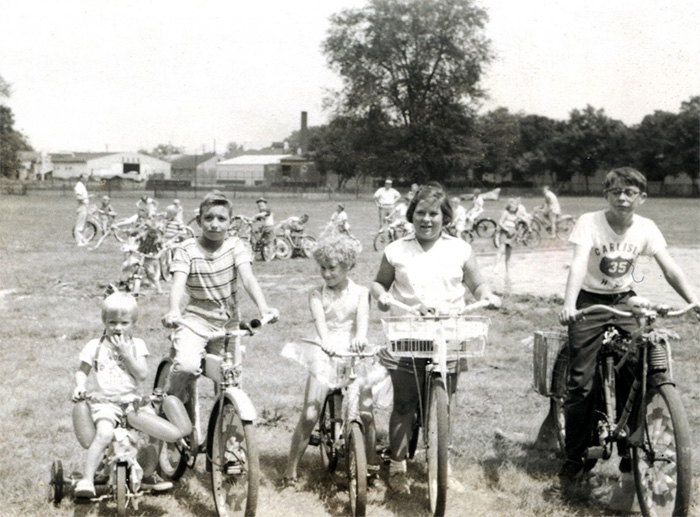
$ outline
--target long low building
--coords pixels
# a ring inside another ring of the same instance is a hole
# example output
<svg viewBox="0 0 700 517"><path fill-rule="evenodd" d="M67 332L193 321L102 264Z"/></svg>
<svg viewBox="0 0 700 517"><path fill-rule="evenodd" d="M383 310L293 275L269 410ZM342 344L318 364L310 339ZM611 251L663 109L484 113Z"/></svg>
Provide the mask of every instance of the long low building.
<svg viewBox="0 0 700 517"><path fill-rule="evenodd" d="M59 179L66 179L75 178L83 174L91 178L106 179L128 179L136 181L144 181L150 178L171 179L171 166L170 162L141 153L117 152L89 153L77 153L53 153L49 156L53 166L52 177Z"/></svg>

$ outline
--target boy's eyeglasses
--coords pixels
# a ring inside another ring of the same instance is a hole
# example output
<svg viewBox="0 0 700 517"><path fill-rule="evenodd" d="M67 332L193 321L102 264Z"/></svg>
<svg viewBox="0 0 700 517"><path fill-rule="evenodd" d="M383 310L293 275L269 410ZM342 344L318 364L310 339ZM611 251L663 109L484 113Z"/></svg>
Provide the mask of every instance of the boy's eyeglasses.
<svg viewBox="0 0 700 517"><path fill-rule="evenodd" d="M633 200L641 194L641 191L635 188L627 187L629 188L610 188L605 190L605 194L610 194L616 198L623 194L628 199Z"/></svg>

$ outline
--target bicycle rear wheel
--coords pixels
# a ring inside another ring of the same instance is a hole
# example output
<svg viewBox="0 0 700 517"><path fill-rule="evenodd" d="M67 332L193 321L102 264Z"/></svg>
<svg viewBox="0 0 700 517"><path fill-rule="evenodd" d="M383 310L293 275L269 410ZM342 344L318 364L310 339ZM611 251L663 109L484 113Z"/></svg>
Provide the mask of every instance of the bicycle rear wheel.
<svg viewBox="0 0 700 517"><path fill-rule="evenodd" d="M523 242L526 247L537 247L541 242L541 237L538 231L532 230L527 230L524 234L523 238Z"/></svg>
<svg viewBox="0 0 700 517"><path fill-rule="evenodd" d="M56 505L59 505L64 495L64 481L63 468L61 460L54 460L51 467L49 484L48 485L48 501Z"/></svg>
<svg viewBox="0 0 700 517"><path fill-rule="evenodd" d="M337 442L338 438L337 431L337 427L334 416L337 410L335 401L336 393L331 393L326 397L319 420L318 427L319 431L321 460L324 468L330 473L334 472L337 468L338 458Z"/></svg>
<svg viewBox="0 0 700 517"><path fill-rule="evenodd" d="M276 253L276 239L272 238L264 238L263 242L261 244L261 255L264 261L269 262L275 259Z"/></svg>
<svg viewBox="0 0 700 517"><path fill-rule="evenodd" d="M557 221L557 237L562 240L566 240L569 236L574 228L575 223L574 219L569 218Z"/></svg>
<svg viewBox="0 0 700 517"><path fill-rule="evenodd" d="M375 251L381 251L390 243L389 237L386 231L380 230L375 237L373 242L373 246Z"/></svg>
<svg viewBox="0 0 700 517"><path fill-rule="evenodd" d="M648 390L642 409L643 415L642 429L637 431L642 433L642 444L633 447L633 465L636 489L641 511L646 516L671 516L688 514L692 489L691 448L689 425L684 406L674 385L662 385Z"/></svg>
<svg viewBox="0 0 700 517"><path fill-rule="evenodd" d="M88 219L85 224L83 228L80 233L84 242L89 242L94 239L98 232L98 228L96 224ZM75 228L72 233L75 239Z"/></svg>
<svg viewBox="0 0 700 517"><path fill-rule="evenodd" d="M302 253L305 258L311 258L315 249L317 244L315 238L308 236L303 236L300 241L300 245Z"/></svg>
<svg viewBox="0 0 700 517"><path fill-rule="evenodd" d="M242 420L235 405L228 398L220 406L214 425L209 428L213 434L208 442L212 444L211 456L212 466L211 472L212 488L217 513L220 517L239 516L253 516L256 512L260 475L259 460L252 421Z"/></svg>
<svg viewBox="0 0 700 517"><path fill-rule="evenodd" d="M186 470L188 461L188 457L187 453L181 444L163 442L161 448L158 460L158 471L163 478L171 481L175 481L180 479ZM154 382L154 391L159 389L164 391L166 383L172 363L168 362L163 362L159 365ZM195 436L195 423L191 409L191 401L187 401L185 405L189 417L193 425L193 434L184 439L189 440L190 444L194 443L192 438Z"/></svg>
<svg viewBox="0 0 700 517"><path fill-rule="evenodd" d="M280 237L275 239L275 254L276 258L281 259L289 259L292 255L292 248L284 237Z"/></svg>
<svg viewBox="0 0 700 517"><path fill-rule="evenodd" d="M448 477L448 447L449 433L448 396L443 379L435 377L432 382L428 411L427 434L428 441L427 446L428 478L428 484L431 515L440 516L445 515Z"/></svg>
<svg viewBox="0 0 700 517"><path fill-rule="evenodd" d="M354 516L363 517L366 511L367 491L367 461L363 433L360 426L357 422L353 422L348 433L346 442L347 458L347 470L349 490L351 513Z"/></svg>
<svg viewBox="0 0 700 517"><path fill-rule="evenodd" d="M173 253L172 248L163 251L159 258L160 266L160 274L161 278L165 281L170 281L172 278L172 274L170 271L170 265L172 261L172 257Z"/></svg>

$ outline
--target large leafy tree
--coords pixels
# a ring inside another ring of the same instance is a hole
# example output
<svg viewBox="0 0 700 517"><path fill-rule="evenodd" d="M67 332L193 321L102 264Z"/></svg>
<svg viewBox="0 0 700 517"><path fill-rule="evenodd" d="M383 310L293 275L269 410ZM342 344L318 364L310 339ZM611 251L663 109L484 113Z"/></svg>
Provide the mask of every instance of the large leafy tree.
<svg viewBox="0 0 700 517"><path fill-rule="evenodd" d="M474 114L470 109L483 94L479 84L483 66L492 59L490 44L484 34L487 13L469 0L371 0L365 8L344 10L332 17L329 34L323 45L324 52L332 69L339 73L343 81L336 106L338 116L350 116L357 120L379 112L379 117L395 130L385 133L382 145L394 155L399 172L413 179L446 179L447 175L465 166L468 160L470 120Z"/></svg>
<svg viewBox="0 0 700 517"><path fill-rule="evenodd" d="M32 150L24 135L14 129L14 116L11 109L4 104L0 104L0 177L16 178L20 168L19 151ZM9 98L11 93L10 84L0 75L0 101L4 98Z"/></svg>
<svg viewBox="0 0 700 517"><path fill-rule="evenodd" d="M698 195L698 181L700 174L700 96L696 96L687 101L682 103L675 127L677 165L679 172L685 172L691 177L693 184L694 195Z"/></svg>

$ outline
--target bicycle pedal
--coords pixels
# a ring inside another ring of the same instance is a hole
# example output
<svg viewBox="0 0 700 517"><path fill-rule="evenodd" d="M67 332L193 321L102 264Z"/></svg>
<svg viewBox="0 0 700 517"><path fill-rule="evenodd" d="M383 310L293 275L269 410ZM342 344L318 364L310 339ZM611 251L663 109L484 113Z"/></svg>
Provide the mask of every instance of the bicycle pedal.
<svg viewBox="0 0 700 517"><path fill-rule="evenodd" d="M240 475L243 470L240 464L236 462L226 462L222 467L222 472L227 475L233 476L234 475Z"/></svg>
<svg viewBox="0 0 700 517"><path fill-rule="evenodd" d="M314 446L319 446L321 442L321 439L319 435L314 433L310 436L309 441L309 445Z"/></svg>

